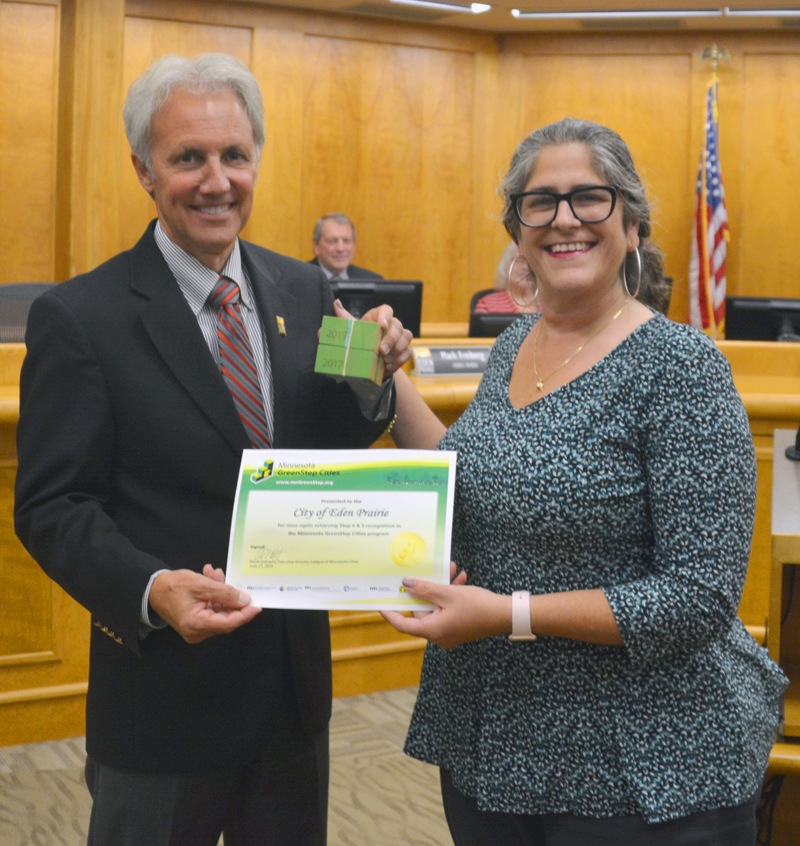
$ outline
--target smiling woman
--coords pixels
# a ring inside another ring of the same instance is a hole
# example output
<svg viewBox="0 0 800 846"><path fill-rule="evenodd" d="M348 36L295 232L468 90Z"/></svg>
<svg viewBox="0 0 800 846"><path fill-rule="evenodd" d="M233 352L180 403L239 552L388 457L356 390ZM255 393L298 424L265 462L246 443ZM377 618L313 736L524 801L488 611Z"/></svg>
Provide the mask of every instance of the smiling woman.
<svg viewBox="0 0 800 846"><path fill-rule="evenodd" d="M408 592L437 606L435 611L409 619L387 611L386 617L401 631L429 638L420 690L406 745L409 754L440 767L444 808L456 846L561 846L636 843L640 846L754 846L756 804L776 726L778 698L786 679L735 616L747 566L755 503L755 459L748 421L725 360L708 337L654 313L636 298L661 281L661 254L651 242L647 198L626 145L613 130L569 118L536 131L519 145L503 184L504 222L534 277L542 314L522 317L498 338L473 403L446 434L403 375L397 376L398 416L392 433L398 446L458 450L452 551L460 572L449 587L404 579Z"/></svg>

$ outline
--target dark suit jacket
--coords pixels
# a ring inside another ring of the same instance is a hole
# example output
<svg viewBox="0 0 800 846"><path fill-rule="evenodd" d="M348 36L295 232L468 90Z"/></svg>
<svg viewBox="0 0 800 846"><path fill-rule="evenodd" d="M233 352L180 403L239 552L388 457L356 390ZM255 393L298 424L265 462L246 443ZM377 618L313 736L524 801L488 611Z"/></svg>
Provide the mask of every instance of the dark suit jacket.
<svg viewBox="0 0 800 846"><path fill-rule="evenodd" d="M358 279L373 280L382 280L384 277L374 272L351 264L347 267L348 278L354 280ZM320 264L318 258L316 257L307 263L320 267Z"/></svg>
<svg viewBox="0 0 800 846"><path fill-rule="evenodd" d="M190 647L171 627L138 638L141 599L151 574L161 568L201 570L206 562L225 568L233 497L242 450L250 445L232 400L194 317L154 240L153 223L136 246L89 273L58 286L33 303L26 338L28 349L22 371L15 517L18 536L46 572L91 613L93 621L87 713L87 751L101 763L138 771L195 772L236 766L259 751L283 709L297 707L307 732L318 732L329 719L331 690L330 641L327 613L266 611L235 632ZM265 327L273 374L276 448L350 448L370 445L387 422L367 423L348 388L313 372L321 316L332 313L331 294L319 270L242 241L242 255ZM277 316L284 318L287 336L277 333Z"/></svg>

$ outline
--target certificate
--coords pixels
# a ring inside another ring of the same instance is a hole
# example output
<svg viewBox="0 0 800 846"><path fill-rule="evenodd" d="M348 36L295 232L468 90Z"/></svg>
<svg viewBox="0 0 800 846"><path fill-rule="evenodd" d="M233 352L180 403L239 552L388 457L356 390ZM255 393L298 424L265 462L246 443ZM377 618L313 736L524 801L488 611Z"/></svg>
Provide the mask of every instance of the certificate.
<svg viewBox="0 0 800 846"><path fill-rule="evenodd" d="M406 610L431 607L407 593L401 582L407 575L445 584L450 581L450 552L456 453L444 451L397 450L263 450L245 450L242 458L231 529L226 581L251 595L254 604L265 608Z"/></svg>

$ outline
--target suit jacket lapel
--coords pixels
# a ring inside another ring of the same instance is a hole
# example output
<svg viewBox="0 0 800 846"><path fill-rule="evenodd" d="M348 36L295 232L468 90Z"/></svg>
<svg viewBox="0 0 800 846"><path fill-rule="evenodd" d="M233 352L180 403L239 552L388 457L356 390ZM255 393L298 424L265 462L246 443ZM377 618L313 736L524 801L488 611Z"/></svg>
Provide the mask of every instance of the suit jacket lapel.
<svg viewBox="0 0 800 846"><path fill-rule="evenodd" d="M131 288L140 298L139 313L146 331L168 367L180 383L237 454L250 445L229 391L206 344L195 317L155 242L152 224L132 252L132 269Z"/></svg>
<svg viewBox="0 0 800 846"><path fill-rule="evenodd" d="M297 392L297 374L298 333L292 331L298 307L296 298L280 286L282 273L272 262L251 250L246 241L240 241L243 262L251 282L267 341L272 376L273 394L274 429L273 446L279 448L285 442L286 432L294 420ZM277 317L282 317L286 334L280 334Z"/></svg>

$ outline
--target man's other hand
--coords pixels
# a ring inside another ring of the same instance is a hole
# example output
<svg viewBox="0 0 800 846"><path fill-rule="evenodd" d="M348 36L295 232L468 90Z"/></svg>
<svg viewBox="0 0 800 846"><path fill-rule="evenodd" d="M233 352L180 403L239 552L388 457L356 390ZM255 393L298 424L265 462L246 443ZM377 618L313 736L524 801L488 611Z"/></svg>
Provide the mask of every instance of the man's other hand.
<svg viewBox="0 0 800 846"><path fill-rule="evenodd" d="M163 572L156 577L150 589L149 603L157 614L180 634L188 643L193 644L213 636L231 632L252 620L262 610L251 604L251 597L230 585L224 584L224 572L206 564L202 575L186 569Z"/></svg>
<svg viewBox="0 0 800 846"><path fill-rule="evenodd" d="M393 316L393 309L388 305L382 305L368 311L361 319L378 323L385 333L381 342L380 351L384 359L386 373L391 374L400 369L411 357L411 345L412 336L411 332L403 327L401 322ZM335 316L350 319L352 315L343 307L340 301L336 300L334 304Z"/></svg>

